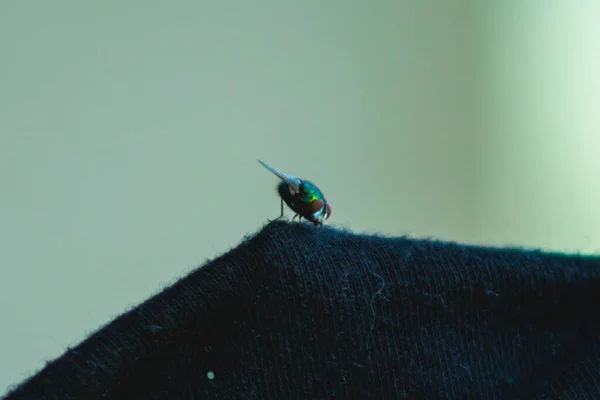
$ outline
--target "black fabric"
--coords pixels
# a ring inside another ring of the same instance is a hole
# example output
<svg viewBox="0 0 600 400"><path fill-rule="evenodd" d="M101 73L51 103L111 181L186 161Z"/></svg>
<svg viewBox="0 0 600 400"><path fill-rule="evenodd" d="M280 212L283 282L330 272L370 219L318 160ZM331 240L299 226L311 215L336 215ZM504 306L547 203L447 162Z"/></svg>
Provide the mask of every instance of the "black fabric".
<svg viewBox="0 0 600 400"><path fill-rule="evenodd" d="M10 393L6 399L441 399L600 399L600 259L511 249L493 249L432 241L358 235L336 229L277 221L226 254L209 263L106 326Z"/></svg>

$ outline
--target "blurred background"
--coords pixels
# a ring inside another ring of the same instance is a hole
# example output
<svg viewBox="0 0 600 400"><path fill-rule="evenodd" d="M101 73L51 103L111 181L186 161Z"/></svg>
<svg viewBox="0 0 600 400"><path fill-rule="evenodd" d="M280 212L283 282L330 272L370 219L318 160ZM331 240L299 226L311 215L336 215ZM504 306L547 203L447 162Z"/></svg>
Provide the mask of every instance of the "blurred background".
<svg viewBox="0 0 600 400"><path fill-rule="evenodd" d="M600 247L600 129L600 3L587 1L315 1L295 2L121 1L83 2L56 0L0 3L0 184L0 393L32 374L103 325L213 257L227 251L280 212L275 177L257 163L257 157L286 172L316 182L334 208L330 224L360 232L437 238L475 244L521 246L595 255Z"/></svg>

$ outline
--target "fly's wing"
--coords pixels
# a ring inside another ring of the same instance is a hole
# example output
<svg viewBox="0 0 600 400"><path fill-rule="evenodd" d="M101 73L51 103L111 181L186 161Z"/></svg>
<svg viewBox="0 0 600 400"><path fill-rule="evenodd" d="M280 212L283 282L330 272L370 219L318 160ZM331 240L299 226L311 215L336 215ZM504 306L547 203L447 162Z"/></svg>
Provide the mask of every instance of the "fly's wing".
<svg viewBox="0 0 600 400"><path fill-rule="evenodd" d="M265 163L260 160L258 160L259 163L293 188L297 192L299 192L302 181L299 179L291 175L289 175Z"/></svg>

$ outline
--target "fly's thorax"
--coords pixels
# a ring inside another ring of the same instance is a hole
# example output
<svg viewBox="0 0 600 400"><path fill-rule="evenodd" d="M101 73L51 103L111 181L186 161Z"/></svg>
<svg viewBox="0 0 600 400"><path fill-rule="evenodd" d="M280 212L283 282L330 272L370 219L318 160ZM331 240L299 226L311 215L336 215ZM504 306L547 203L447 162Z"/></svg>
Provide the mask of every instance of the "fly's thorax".
<svg viewBox="0 0 600 400"><path fill-rule="evenodd" d="M305 198L307 202L318 200L325 201L324 196L318 187L309 181L302 181L300 188L301 195Z"/></svg>

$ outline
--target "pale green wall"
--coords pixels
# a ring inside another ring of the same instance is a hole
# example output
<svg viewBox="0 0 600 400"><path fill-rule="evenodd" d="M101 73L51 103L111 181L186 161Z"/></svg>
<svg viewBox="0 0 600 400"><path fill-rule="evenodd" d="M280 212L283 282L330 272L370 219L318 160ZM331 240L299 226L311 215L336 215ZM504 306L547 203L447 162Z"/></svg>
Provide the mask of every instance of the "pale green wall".
<svg viewBox="0 0 600 400"><path fill-rule="evenodd" d="M476 140L477 144L477 189L472 198L479 242L494 244L514 244L597 254L600 247L600 2L588 1L484 1L478 19L484 39L480 54Z"/></svg>
<svg viewBox="0 0 600 400"><path fill-rule="evenodd" d="M257 157L287 172L313 180L324 190L334 209L331 224L362 231L431 236L469 242L522 244L593 251L600 240L597 167L598 85L593 47L597 33L590 11L583 24L573 12L539 5L523 11L512 3L465 1L318 1L296 2L117 1L89 2L58 0L51 2L0 2L0 175L3 191L0 200L0 390L26 377L103 324L185 274L195 266L237 244L244 234L253 232L280 210L275 191L276 179L256 162ZM587 65L560 63L562 53ZM529 155L534 150L543 154L536 165ZM574 87L568 82L574 72L579 74Z"/></svg>

